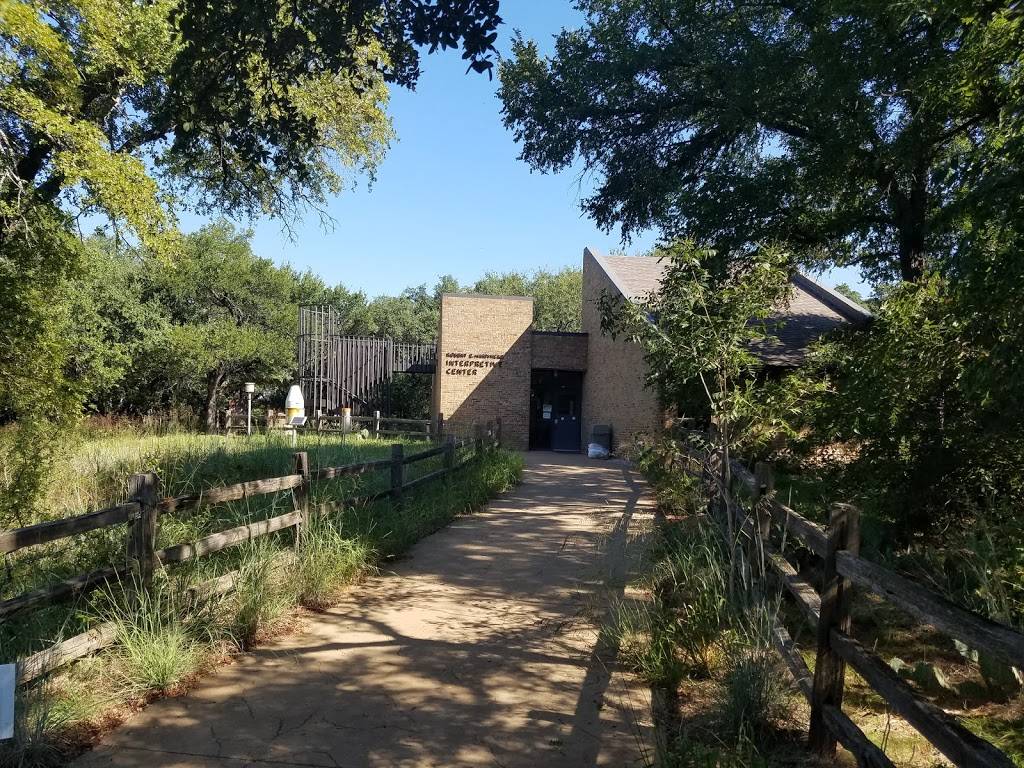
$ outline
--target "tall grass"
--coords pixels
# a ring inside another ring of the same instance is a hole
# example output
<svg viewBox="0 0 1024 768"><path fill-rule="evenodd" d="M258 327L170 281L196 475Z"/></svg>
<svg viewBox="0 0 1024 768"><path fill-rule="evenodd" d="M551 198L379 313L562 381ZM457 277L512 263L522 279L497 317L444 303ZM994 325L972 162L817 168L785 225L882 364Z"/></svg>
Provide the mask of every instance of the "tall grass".
<svg viewBox="0 0 1024 768"><path fill-rule="evenodd" d="M348 436L312 434L300 436L296 447L276 435L247 437L185 434L108 436L80 444L49 482L44 518L60 518L124 500L130 474L154 469L160 477L164 495L186 495L228 483L291 474L296 450L308 451L312 470L389 456L391 443ZM0 599L9 598L97 568L123 561L127 525L106 528L16 553L5 561L0 577ZM192 541L219 530L281 514L293 508L288 492L204 507L189 514L161 516L158 547ZM55 606L0 624L0 663L22 657L87 628L81 605ZM383 472L372 476L339 479L313 485L316 502L342 504L346 499L365 490L375 490L387 483ZM239 553L226 551L210 558L224 572L238 566ZM407 442L407 454L425 448L421 441ZM0 521L0 528L7 528L11 521ZM0 447L0 468L4 448Z"/></svg>
<svg viewBox="0 0 1024 768"><path fill-rule="evenodd" d="M315 610L323 610L331 605L341 587L351 582L369 568L374 553L366 543L358 539L345 538L340 529L340 521L332 515L313 515L302 529L298 545L298 552L293 571L298 589L298 599L305 607Z"/></svg>
<svg viewBox="0 0 1024 768"><path fill-rule="evenodd" d="M289 569L282 566L282 561L287 559L273 541L265 537L250 542L241 548L241 560L234 579L234 589L226 605L231 615L228 632L231 637L243 651L253 647L264 633L271 632L295 604L297 591Z"/></svg>
<svg viewBox="0 0 1024 768"><path fill-rule="evenodd" d="M620 657L643 679L651 684L669 687L676 686L686 676L709 677L720 653L719 640L731 621L727 596L725 554L718 540L706 522L696 521L692 526L664 528L653 559L653 565L645 580L653 600L623 602L614 609L610 631L620 647Z"/></svg>
<svg viewBox="0 0 1024 768"><path fill-rule="evenodd" d="M166 691L178 685L195 672L205 657L204 649L217 635L217 614L210 606L188 598L182 582L170 578L161 571L148 589L132 582L111 585L96 597L99 618L115 625L116 638L112 653L116 661L115 668L126 690L133 693L149 690Z"/></svg>
<svg viewBox="0 0 1024 768"><path fill-rule="evenodd" d="M744 574L737 565L740 554L725 541L725 524L708 515L708 495L692 475L683 472L685 451L671 441L642 447L638 462L654 487L662 510L674 515L660 526L660 540L652 554L652 564L645 580L651 600L621 608L613 622L621 642L621 659L663 693L658 699L671 704L686 696L685 691L699 691L705 710L685 721L679 712L656 713L663 746L659 757L661 767L760 766L768 764L785 721L792 711L792 689L771 643L771 633L778 611L778 602L770 599L754 584L741 578L731 585L732 576Z"/></svg>
<svg viewBox="0 0 1024 768"><path fill-rule="evenodd" d="M353 506L332 498L331 490L320 487L316 508L331 509L328 515L313 514L296 542L292 531L284 531L157 573L152 588L146 591L130 581L113 585L95 594L90 603L72 607L83 626L109 620L116 626L116 643L101 656L87 685L105 688L111 698L140 695L152 691L173 691L203 667L227 643L245 649L254 646L300 603L319 610L331 604L343 586L355 580L380 558L396 555L456 516L476 509L517 482L524 464L518 455L495 450L461 468L449 479L440 479L409 492L400 508L386 499L367 505ZM37 714L25 720L17 751L0 751L0 765L45 765L49 754L63 755L59 736L69 723L92 716L85 709L68 706L75 693L59 686L56 694L37 686L42 704L49 709L33 709ZM195 583L229 571L236 572L232 594L218 598L203 598ZM56 677L65 682L90 664L77 664ZM238 508L233 513L245 519L269 512ZM181 525L222 525L222 520L210 517ZM76 624L65 621L61 635L72 634ZM29 762L3 763L9 757ZM289 463L293 449L285 447ZM21 647L31 644L20 639Z"/></svg>

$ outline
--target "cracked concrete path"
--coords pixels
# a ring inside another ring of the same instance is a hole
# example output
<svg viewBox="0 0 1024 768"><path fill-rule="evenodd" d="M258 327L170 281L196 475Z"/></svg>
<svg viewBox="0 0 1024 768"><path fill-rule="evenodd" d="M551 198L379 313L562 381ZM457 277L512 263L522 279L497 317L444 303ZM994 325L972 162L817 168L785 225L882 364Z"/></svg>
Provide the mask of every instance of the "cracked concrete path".
<svg viewBox="0 0 1024 768"><path fill-rule="evenodd" d="M530 453L522 484L479 514L463 518L419 543L395 568L349 591L339 605L310 619L302 631L260 649L217 671L186 696L157 701L111 734L75 764L85 768L143 766L149 768L269 766L273 765L358 768L393 766L640 766L652 760L649 692L615 665L616 647L599 626L609 604L621 595L653 516L653 503L641 478L623 463L594 461L573 455Z"/></svg>

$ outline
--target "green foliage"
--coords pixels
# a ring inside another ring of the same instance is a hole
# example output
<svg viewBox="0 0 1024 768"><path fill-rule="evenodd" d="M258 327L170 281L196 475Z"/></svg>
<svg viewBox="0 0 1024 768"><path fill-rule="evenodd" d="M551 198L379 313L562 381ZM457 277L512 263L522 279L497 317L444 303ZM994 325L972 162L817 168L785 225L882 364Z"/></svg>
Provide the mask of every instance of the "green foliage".
<svg viewBox="0 0 1024 768"><path fill-rule="evenodd" d="M637 303L606 295L601 298L602 331L636 341L644 345L649 384L657 387L666 403L676 405L681 415L711 416L719 423L724 440L729 426L736 422L754 376L762 366L759 354L770 353L776 344L771 334L771 315L790 295L788 254L767 246L740 256L701 247L690 241L680 241L658 252L667 262L659 293Z"/></svg>
<svg viewBox="0 0 1024 768"><path fill-rule="evenodd" d="M999 505L978 514L971 525L948 531L942 539L925 542L908 551L894 555L900 568L931 584L955 602L970 608L997 621L1024 629L1024 521L1009 507Z"/></svg>
<svg viewBox="0 0 1024 768"><path fill-rule="evenodd" d="M534 328L543 331L580 332L582 322L582 270L570 267L557 272L540 270L529 276L517 273L507 273L503 275L489 274L475 284L473 291L484 293L533 296L534 300ZM510 287L503 284L510 278L514 278ZM505 291L505 287L516 288L517 292Z"/></svg>
<svg viewBox="0 0 1024 768"><path fill-rule="evenodd" d="M605 228L621 225L628 234L656 226L668 237L687 236L738 253L758 242L783 242L800 262L818 265L858 264L877 278L917 280L931 258L945 253L979 210L988 218L1020 198L1023 123L1017 107L1024 75L1021 15L1006 3L861 0L834 2L671 2L584 0L582 28L561 32L548 59L535 42L518 39L500 69L504 121L522 144L522 159L538 170L558 170L579 162L598 172L600 181L583 209Z"/></svg>
<svg viewBox="0 0 1024 768"><path fill-rule="evenodd" d="M173 260L181 246L175 215L183 208L241 216L271 215L290 221L341 191L347 178L360 172L372 176L392 138L387 82L413 87L418 77L419 46L461 47L471 69L488 72L499 18L494 0L474 0L456 5L364 0L326 5L315 0L265 2L184 0L5 0L0 11L0 234L0 325L6 329L0 344L0 421L32 422L40 436L45 421L60 427L76 419L84 400L99 408L116 407L125 393L118 390L136 346L147 343L151 320L144 302L138 306L136 280L122 280L129 265L97 255L75 237L81 217L105 218L121 242L140 247L155 264ZM206 363L206 411L224 379L254 366L279 374L283 359L248 330L210 320L202 330L180 323L164 333L155 350L177 352L179 364L198 352L185 378L199 376L198 366ZM46 466L45 456L23 456L18 471L31 504L33 465ZM210 359L222 354L229 359L223 372ZM78 267L86 271L70 286Z"/></svg>
<svg viewBox="0 0 1024 768"><path fill-rule="evenodd" d="M345 537L340 528L340 521L316 514L311 516L309 522L302 527L294 571L299 601L309 609L322 610L330 606L342 586L349 583L366 571L373 558L373 552L365 543Z"/></svg>
<svg viewBox="0 0 1024 768"><path fill-rule="evenodd" d="M232 385L237 392L245 380L259 381L264 389L283 385L294 370L298 304L303 301L300 279L289 267L279 267L252 254L248 233L238 233L225 223L209 226L187 239L182 255L172 264L148 263L152 276L148 292L164 311L168 325L162 334L154 335L140 363L148 392L175 391L178 398L187 397L202 408L207 427L215 427L217 403L222 389Z"/></svg>
<svg viewBox="0 0 1024 768"><path fill-rule="evenodd" d="M4 148L15 157L15 171L4 183L2 216L8 225L31 199L55 205L61 192L69 189L76 205L100 211L152 243L169 229L162 192L187 192L201 208L256 214L287 215L298 205L317 204L340 189L343 169L361 166L372 172L392 135L385 110L388 80L410 87L418 77L416 44L447 48L461 45L474 70L485 71L499 21L496 3L476 2L453 8L403 0L397 3L363 0L334 7L316 3L195 2L191 0L115 3L98 0L34 3L16 0L6 3L0 31L4 44L0 83L6 109Z"/></svg>
<svg viewBox="0 0 1024 768"><path fill-rule="evenodd" d="M210 638L201 636L208 627L204 620L210 616L194 612L194 607L188 604L181 585L160 573L149 590L134 584L116 584L98 596L98 618L114 623L116 636L113 652L117 660L116 669L127 691L139 693L149 690L165 691L179 684L196 672L204 657L201 642Z"/></svg>
<svg viewBox="0 0 1024 768"><path fill-rule="evenodd" d="M269 538L260 538L246 545L242 554L229 604L233 614L229 632L242 650L251 649L260 639L261 634L272 629L292 607L296 601L296 590L288 570L280 567L280 551Z"/></svg>
<svg viewBox="0 0 1024 768"><path fill-rule="evenodd" d="M895 526L901 538L916 532L936 531L950 521L972 517L980 511L1024 500L1024 409L1018 396L1024 383L1015 360L1024 337L1014 286L1023 276L1017 255L1017 238L974 260L975 266L950 277L932 275L915 285L899 285L884 292L869 330L824 347L814 361L815 368L800 375L803 380L816 375L826 384L817 397L804 402L806 422L815 428L809 435L811 444L841 440L859 446L855 460L844 469L845 491L859 497Z"/></svg>

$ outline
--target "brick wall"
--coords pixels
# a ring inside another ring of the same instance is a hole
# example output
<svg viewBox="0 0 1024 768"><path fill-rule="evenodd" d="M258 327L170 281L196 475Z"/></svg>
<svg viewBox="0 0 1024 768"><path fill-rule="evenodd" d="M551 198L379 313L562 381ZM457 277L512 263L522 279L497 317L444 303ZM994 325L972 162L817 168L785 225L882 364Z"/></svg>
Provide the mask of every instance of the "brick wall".
<svg viewBox="0 0 1024 768"><path fill-rule="evenodd" d="M584 377L582 406L583 418L583 443L589 442L592 428L595 424L611 424L613 431L613 439L616 449L628 444L638 433L659 431L664 421L656 390L645 387L645 376L647 368L641 347L634 343L602 335L598 302L603 290L618 295L617 289L589 250L584 250L582 330L588 334L588 370Z"/></svg>
<svg viewBox="0 0 1024 768"><path fill-rule="evenodd" d="M468 432L474 423L485 423L501 417L503 444L523 451L528 447L530 380L532 350L530 326L533 320L533 298L454 295L444 295L442 299L435 388L435 414L439 412L454 429Z"/></svg>
<svg viewBox="0 0 1024 768"><path fill-rule="evenodd" d="M580 333L555 333L533 331L532 336L532 368L537 369L554 369L572 371L583 371L587 370L588 354L588 335Z"/></svg>

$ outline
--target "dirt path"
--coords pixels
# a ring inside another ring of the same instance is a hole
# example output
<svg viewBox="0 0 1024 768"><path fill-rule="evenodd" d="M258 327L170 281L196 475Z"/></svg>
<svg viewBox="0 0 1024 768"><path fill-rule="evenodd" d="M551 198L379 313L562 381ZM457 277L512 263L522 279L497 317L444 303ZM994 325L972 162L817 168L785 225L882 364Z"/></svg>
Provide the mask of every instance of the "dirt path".
<svg viewBox="0 0 1024 768"><path fill-rule="evenodd" d="M614 666L615 649L602 637L595 622L623 587L654 510L641 479L622 464L551 454L529 454L523 485L479 515L461 519L422 542L391 571L353 590L338 607L311 619L303 632L247 655L205 681L189 695L154 703L76 763L82 766L340 766L348 768L367 766L638 766L650 762L649 693Z"/></svg>

